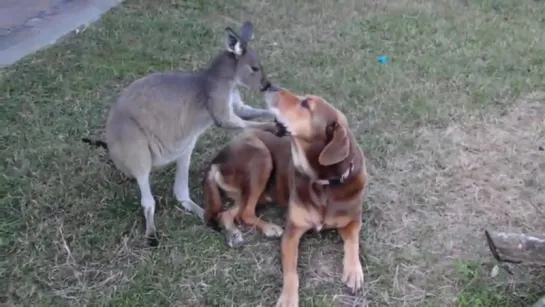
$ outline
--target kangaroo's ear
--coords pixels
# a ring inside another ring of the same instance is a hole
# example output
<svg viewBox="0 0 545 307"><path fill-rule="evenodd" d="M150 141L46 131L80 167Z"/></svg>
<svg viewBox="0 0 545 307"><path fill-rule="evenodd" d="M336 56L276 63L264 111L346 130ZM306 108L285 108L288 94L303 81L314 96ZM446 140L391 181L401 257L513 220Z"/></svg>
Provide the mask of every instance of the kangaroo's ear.
<svg viewBox="0 0 545 307"><path fill-rule="evenodd" d="M226 27L225 32L225 42L227 51L228 51L238 56L241 56L244 52L244 43L239 36L239 35L234 32L230 27Z"/></svg>
<svg viewBox="0 0 545 307"><path fill-rule="evenodd" d="M341 125L336 122L328 125L326 129L326 133L330 140L324 148L320 154L318 160L321 165L327 166L335 164L340 162L347 158L349 154L349 143L346 129Z"/></svg>
<svg viewBox="0 0 545 307"><path fill-rule="evenodd" d="M244 41L244 42L248 42L254 38L254 28L253 24L249 21L246 21L242 26L240 30L240 39Z"/></svg>

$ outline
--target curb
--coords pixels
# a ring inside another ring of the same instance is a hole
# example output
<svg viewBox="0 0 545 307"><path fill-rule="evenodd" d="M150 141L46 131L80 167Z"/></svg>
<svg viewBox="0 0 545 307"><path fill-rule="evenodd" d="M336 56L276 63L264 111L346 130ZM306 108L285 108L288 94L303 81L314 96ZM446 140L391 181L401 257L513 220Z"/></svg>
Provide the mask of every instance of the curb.
<svg viewBox="0 0 545 307"><path fill-rule="evenodd" d="M1 45L6 45L5 49L0 46L0 68L13 64L26 56L34 53L57 42L60 38L81 27L86 26L98 20L105 13L114 7L122 3L124 0L96 0L92 1L86 1L85 5L78 7L76 1L66 1L57 7L52 8L43 19L31 20L32 24L15 33L4 38Z"/></svg>

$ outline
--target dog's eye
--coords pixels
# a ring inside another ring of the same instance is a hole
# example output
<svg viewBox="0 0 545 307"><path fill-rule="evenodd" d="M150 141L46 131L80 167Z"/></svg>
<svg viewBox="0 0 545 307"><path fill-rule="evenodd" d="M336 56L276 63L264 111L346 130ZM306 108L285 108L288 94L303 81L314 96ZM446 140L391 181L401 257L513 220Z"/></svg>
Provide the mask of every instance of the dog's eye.
<svg viewBox="0 0 545 307"><path fill-rule="evenodd" d="M305 99L301 101L301 106L305 108L309 109L308 99Z"/></svg>
<svg viewBox="0 0 545 307"><path fill-rule="evenodd" d="M256 66L251 66L251 70L254 72L256 72L260 70L260 68Z"/></svg>
<svg viewBox="0 0 545 307"><path fill-rule="evenodd" d="M331 122L327 124L326 129L326 135L328 136L332 135L333 132L337 126L337 122Z"/></svg>

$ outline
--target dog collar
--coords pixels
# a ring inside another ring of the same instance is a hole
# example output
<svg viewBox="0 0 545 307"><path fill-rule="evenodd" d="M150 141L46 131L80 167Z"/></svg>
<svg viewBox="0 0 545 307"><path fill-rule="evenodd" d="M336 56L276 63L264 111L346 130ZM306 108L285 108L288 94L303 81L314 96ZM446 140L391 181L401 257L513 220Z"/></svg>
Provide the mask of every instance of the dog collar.
<svg viewBox="0 0 545 307"><path fill-rule="evenodd" d="M351 162L349 167L340 177L332 179L326 180L323 179L317 180L317 184L318 183L322 185L332 185L330 186L343 184L346 179L351 175L354 170L354 164L355 163Z"/></svg>

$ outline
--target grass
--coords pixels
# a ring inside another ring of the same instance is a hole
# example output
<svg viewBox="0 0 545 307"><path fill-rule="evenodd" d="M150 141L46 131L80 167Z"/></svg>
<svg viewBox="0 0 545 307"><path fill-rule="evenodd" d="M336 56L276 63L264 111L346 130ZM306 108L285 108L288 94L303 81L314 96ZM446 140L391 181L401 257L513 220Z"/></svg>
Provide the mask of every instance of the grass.
<svg viewBox="0 0 545 307"><path fill-rule="evenodd" d="M0 239L0 302L13 306L272 306L281 290L279 243L253 233L247 247L229 251L222 237L180 209L172 194L174 168L154 174L151 184L158 203L156 222L161 234L161 246L152 250L143 245L143 229L137 187L108 165L103 152L80 143L80 137L101 135L109 107L123 88L133 80L151 72L176 69L194 70L204 66L223 45L222 28L250 18L258 29L253 43L271 77L294 91L321 94L346 113L366 155L371 179L366 198L365 226L361 238L364 245L366 284L363 292L352 296L342 284L342 244L337 235L307 236L301 244L299 263L302 306L525 306L545 293L544 270L523 266L510 266L511 275L503 270L493 279L489 273L494 264L485 244L483 228L528 232L544 232L545 184L543 153L536 148L545 145L545 96L541 93L545 87L545 7L541 1L487 0L480 1L430 0L250 1L235 0L219 4L209 0L128 0L85 31L8 67L0 75L1 120ZM213 128L198 142L191 171L193 199L200 200L201 167L231 135ZM262 97L244 93L249 104L262 105ZM376 63L381 54L391 58L388 64ZM279 211L267 210L266 215L281 218Z"/></svg>

